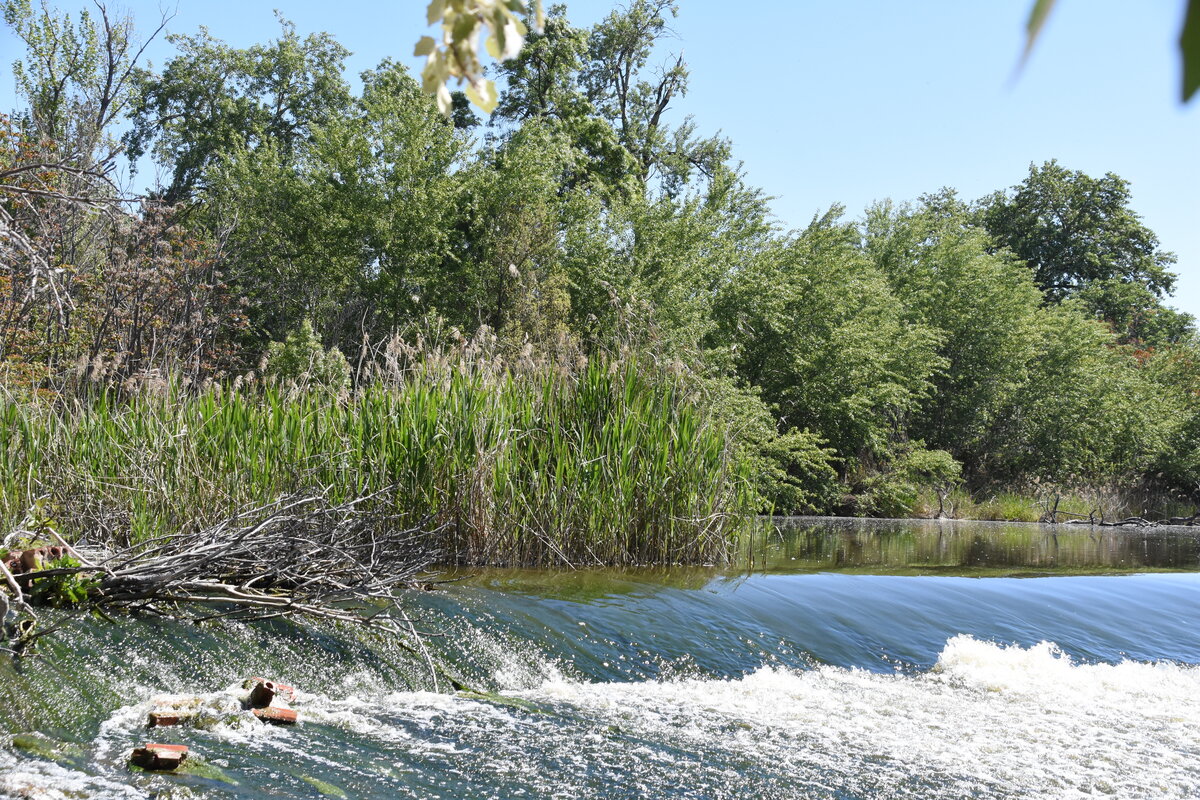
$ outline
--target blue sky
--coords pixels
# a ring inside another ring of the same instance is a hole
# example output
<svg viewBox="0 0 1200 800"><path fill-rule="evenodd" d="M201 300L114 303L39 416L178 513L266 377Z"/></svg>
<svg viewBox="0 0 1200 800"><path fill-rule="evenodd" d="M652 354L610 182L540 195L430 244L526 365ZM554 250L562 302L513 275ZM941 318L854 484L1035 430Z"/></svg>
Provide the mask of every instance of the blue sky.
<svg viewBox="0 0 1200 800"><path fill-rule="evenodd" d="M1185 107L1178 102L1179 67L1176 44L1184 0L1061 0L1025 70L1015 74L1030 0L860 0L745 3L683 0L669 50L683 50L691 71L690 92L676 104L676 113L694 115L701 131L730 137L751 181L776 198L772 207L785 227L798 227L835 202L856 216L871 202L889 197L901 202L948 185L971 199L1022 180L1030 163L1051 159L1095 175L1112 171L1132 182L1134 207L1179 259L1175 306L1200 317L1200 99ZM178 12L168 30L188 33L205 24L214 35L240 47L271 38L279 32L272 10L278 8L303 32L327 30L354 52L347 66L355 74L390 56L410 62L411 45L425 32L423 1L399 0L394 2L285 0L275 2L178 0ZM613 0L569 1L569 17L577 25L593 24L614 8ZM158 20L158 2L127 0L126 5L145 30ZM19 59L22 50L7 31L1 31L0 62ZM12 78L0 75L0 110L16 107ZM149 52L158 64L171 50L161 42ZM61 9L81 8L78 0L60 0Z"/></svg>

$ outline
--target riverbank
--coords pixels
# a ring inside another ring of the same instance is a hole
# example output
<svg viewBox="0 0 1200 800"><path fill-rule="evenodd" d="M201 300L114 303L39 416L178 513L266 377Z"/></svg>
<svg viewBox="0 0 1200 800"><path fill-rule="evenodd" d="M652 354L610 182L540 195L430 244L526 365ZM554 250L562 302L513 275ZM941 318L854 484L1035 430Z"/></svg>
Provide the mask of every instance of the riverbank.
<svg viewBox="0 0 1200 800"><path fill-rule="evenodd" d="M1142 489L1107 486L1078 489L1048 487L1038 492L1004 491L980 491L972 493L960 488L942 495L928 489L922 491L907 518L1018 522L1069 522L1092 521L1110 523L1131 518L1141 518L1151 522L1176 518L1192 517L1197 511L1196 505L1164 492Z"/></svg>

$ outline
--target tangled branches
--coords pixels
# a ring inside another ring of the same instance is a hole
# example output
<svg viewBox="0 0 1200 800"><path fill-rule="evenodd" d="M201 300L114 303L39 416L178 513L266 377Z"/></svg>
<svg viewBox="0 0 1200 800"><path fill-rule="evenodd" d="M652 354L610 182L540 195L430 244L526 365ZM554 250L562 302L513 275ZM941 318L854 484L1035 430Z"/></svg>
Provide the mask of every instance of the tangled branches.
<svg viewBox="0 0 1200 800"><path fill-rule="evenodd" d="M390 632L417 634L397 602L396 589L413 584L433 561L438 531L403 526L382 492L334 505L320 495L289 498L245 511L205 530L159 537L118 551L95 546L65 547L71 558L52 562L43 569L17 574L0 562L0 576L8 592L0 591L0 611L9 615L9 626L26 639L36 636L28 622L13 626L13 615L36 621L32 600L69 578L85 590L80 604L100 612L141 612L195 621L214 619L258 620L296 614L365 625Z"/></svg>

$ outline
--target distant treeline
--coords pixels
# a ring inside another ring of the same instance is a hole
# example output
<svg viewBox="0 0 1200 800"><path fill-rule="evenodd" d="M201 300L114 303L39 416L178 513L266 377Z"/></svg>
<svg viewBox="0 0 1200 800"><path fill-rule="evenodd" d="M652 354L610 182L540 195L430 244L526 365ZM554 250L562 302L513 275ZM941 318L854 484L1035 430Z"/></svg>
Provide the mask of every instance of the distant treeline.
<svg viewBox="0 0 1200 800"><path fill-rule="evenodd" d="M445 118L405 67L387 60L352 83L344 71L348 51L328 34L301 35L285 20L278 39L240 50L202 32L168 36L175 52L156 70L140 66L134 22L99 9L71 16L20 0L8 0L5 21L29 47L16 74L26 106L0 121L0 349L11 403L115 391L134 397L161 384L182 387L275 385L356 402L386 366L384 342L434 328L464 342L490 336L500 363L525 377L538 370L580 377L593 360L659 385L723 434L736 468L714 451L708 462L753 482L739 503L760 510L904 514L954 492L1047 491L1105 486L1194 500L1200 473L1200 348L1191 317L1169 307L1174 260L1132 209L1130 185L1117 175L1090 176L1051 161L1034 165L1018 184L974 201L943 188L905 204L879 203L853 218L838 205L795 230L773 217L767 196L744 180L732 141L702 133L721 122L679 117L689 78L686 62L663 48L674 3L634 0L590 29L573 27L559 5L516 58L497 66L500 104L488 120L479 120L461 96ZM120 161L159 176L148 196L132 204L110 178ZM522 380L513 385L541 392L556 382Z"/></svg>

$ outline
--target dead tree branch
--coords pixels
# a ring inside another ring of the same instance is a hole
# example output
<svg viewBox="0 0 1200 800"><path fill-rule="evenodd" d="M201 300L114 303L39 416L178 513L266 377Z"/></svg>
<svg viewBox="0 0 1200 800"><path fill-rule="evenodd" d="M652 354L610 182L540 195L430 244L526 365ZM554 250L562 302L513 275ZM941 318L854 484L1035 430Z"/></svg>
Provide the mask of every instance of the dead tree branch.
<svg viewBox="0 0 1200 800"><path fill-rule="evenodd" d="M333 504L320 495L287 498L242 512L208 529L154 539L116 552L97 546L77 545L71 552L84 565L44 569L14 575L0 564L8 590L2 597L33 619L34 611L27 602L31 586L80 575L89 581L86 599L79 605L105 613L143 611L191 621L214 619L255 620L294 615L348 622L415 638L417 648L421 646L415 627L398 605L397 590L415 584L434 562L440 531L404 525L391 508L385 491L344 503Z"/></svg>

